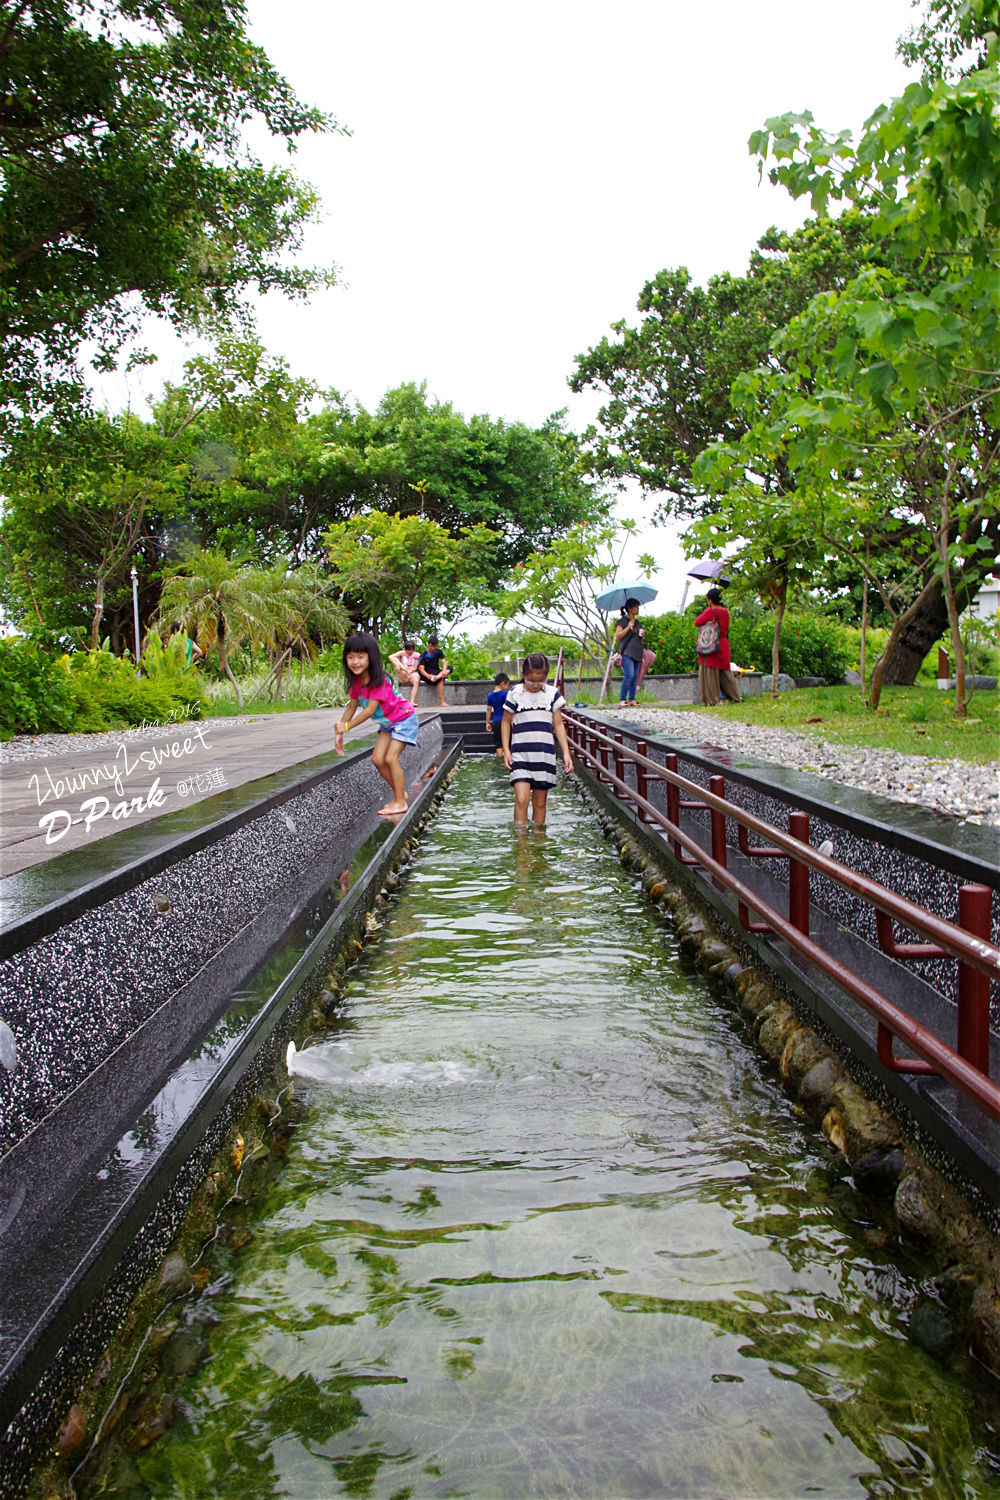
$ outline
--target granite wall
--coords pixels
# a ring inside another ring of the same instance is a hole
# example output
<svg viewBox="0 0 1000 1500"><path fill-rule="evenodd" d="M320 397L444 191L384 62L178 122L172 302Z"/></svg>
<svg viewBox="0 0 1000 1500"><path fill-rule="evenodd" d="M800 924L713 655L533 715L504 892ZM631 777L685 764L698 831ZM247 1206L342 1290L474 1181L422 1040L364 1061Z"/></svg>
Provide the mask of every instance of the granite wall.
<svg viewBox="0 0 1000 1500"><path fill-rule="evenodd" d="M17 1069L0 1068L0 1269L99 1161L195 1038L203 1034L304 906L335 883L354 851L378 825L377 808L385 798L385 784L362 749L276 806L267 801L243 826L139 882L128 892L101 903L0 964L0 1013L16 1038ZM410 784L441 755L442 733L439 719L402 758Z"/></svg>

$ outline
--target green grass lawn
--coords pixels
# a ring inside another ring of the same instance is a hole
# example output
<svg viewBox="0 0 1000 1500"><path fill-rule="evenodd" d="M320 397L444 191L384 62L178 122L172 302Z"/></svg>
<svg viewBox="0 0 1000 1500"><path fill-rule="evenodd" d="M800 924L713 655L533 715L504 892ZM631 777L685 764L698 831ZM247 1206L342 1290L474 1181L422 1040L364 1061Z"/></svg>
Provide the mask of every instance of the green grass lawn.
<svg viewBox="0 0 1000 1500"><path fill-rule="evenodd" d="M689 711L696 715L716 715L750 724L797 730L817 737L854 745L880 747L929 757L962 759L979 763L1000 762L1000 693L981 691L971 694L967 719L959 720L954 715L954 693L941 691L934 687L885 687L877 712L868 708L858 689L840 685L783 692L775 702L767 695L747 697L740 704L714 708L692 705ZM656 700L647 699L648 707L657 707Z"/></svg>

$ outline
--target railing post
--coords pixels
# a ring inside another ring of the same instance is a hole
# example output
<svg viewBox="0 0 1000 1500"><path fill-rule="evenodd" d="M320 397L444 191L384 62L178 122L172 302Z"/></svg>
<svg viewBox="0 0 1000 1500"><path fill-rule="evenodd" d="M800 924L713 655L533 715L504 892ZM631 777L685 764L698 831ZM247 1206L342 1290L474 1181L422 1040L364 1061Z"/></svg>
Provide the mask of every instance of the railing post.
<svg viewBox="0 0 1000 1500"><path fill-rule="evenodd" d="M675 827L679 825L680 809L680 789L668 779L666 785L667 818ZM677 773L677 755L673 752L666 752L664 761L666 772ZM678 840L674 839L673 844L675 857L680 860L682 856L682 849Z"/></svg>
<svg viewBox="0 0 1000 1500"><path fill-rule="evenodd" d="M712 859L726 868L727 860L726 837L726 819L724 813L713 808L710 811ZM725 794L725 778L720 775L711 775L709 781L709 791L724 800Z"/></svg>
<svg viewBox="0 0 1000 1500"><path fill-rule="evenodd" d="M957 1052L981 1073L989 1076L990 1062L989 977L960 960L958 972ZM989 942L991 937L991 907L992 893L989 887L972 884L959 888L959 925L977 937Z"/></svg>
<svg viewBox="0 0 1000 1500"><path fill-rule="evenodd" d="M810 922L809 867L800 861L790 858L789 863L789 921L800 931L808 935ZM809 843L809 815L803 811L793 811L789 816L789 835L803 843Z"/></svg>
<svg viewBox="0 0 1000 1500"><path fill-rule="evenodd" d="M648 775L646 766L636 761L636 790L639 797L648 800ZM641 739L636 742L636 753L644 758L647 754L647 743Z"/></svg>
<svg viewBox="0 0 1000 1500"><path fill-rule="evenodd" d="M615 742L613 750L614 772L618 779L624 781L625 777L624 767L623 738L620 731L613 736ZM625 795L620 788L614 787L614 796L621 798Z"/></svg>

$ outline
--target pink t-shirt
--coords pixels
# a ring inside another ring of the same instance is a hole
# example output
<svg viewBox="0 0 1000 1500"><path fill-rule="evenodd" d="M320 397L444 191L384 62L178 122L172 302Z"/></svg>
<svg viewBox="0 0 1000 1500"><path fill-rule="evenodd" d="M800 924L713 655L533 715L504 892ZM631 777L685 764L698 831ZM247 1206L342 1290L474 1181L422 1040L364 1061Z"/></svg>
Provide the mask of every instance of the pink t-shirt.
<svg viewBox="0 0 1000 1500"><path fill-rule="evenodd" d="M374 717L377 724L389 726L396 724L412 716L415 710L411 703L397 694L387 677L379 687L372 687L355 679L349 691L349 697L358 701L362 708L367 707L372 700L376 701L377 705Z"/></svg>

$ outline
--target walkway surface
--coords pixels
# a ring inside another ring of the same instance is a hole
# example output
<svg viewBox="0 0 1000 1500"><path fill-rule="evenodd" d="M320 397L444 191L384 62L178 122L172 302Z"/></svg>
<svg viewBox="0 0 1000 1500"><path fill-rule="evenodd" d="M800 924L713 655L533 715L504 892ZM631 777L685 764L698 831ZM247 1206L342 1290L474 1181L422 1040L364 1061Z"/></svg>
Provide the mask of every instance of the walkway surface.
<svg viewBox="0 0 1000 1500"><path fill-rule="evenodd" d="M0 879L234 788L333 751L334 725L341 710L333 708L204 721L113 733L25 737L0 748ZM419 709L422 721L440 713L445 720L469 712L465 707L435 707ZM376 732L371 721L349 732L347 750Z"/></svg>
<svg viewBox="0 0 1000 1500"><path fill-rule="evenodd" d="M4 878L44 861L332 750L337 709L321 709L230 720L218 719L168 726L147 732L57 737L73 745L59 754L5 762L0 768L0 873ZM373 734L373 728L365 724L347 740Z"/></svg>

